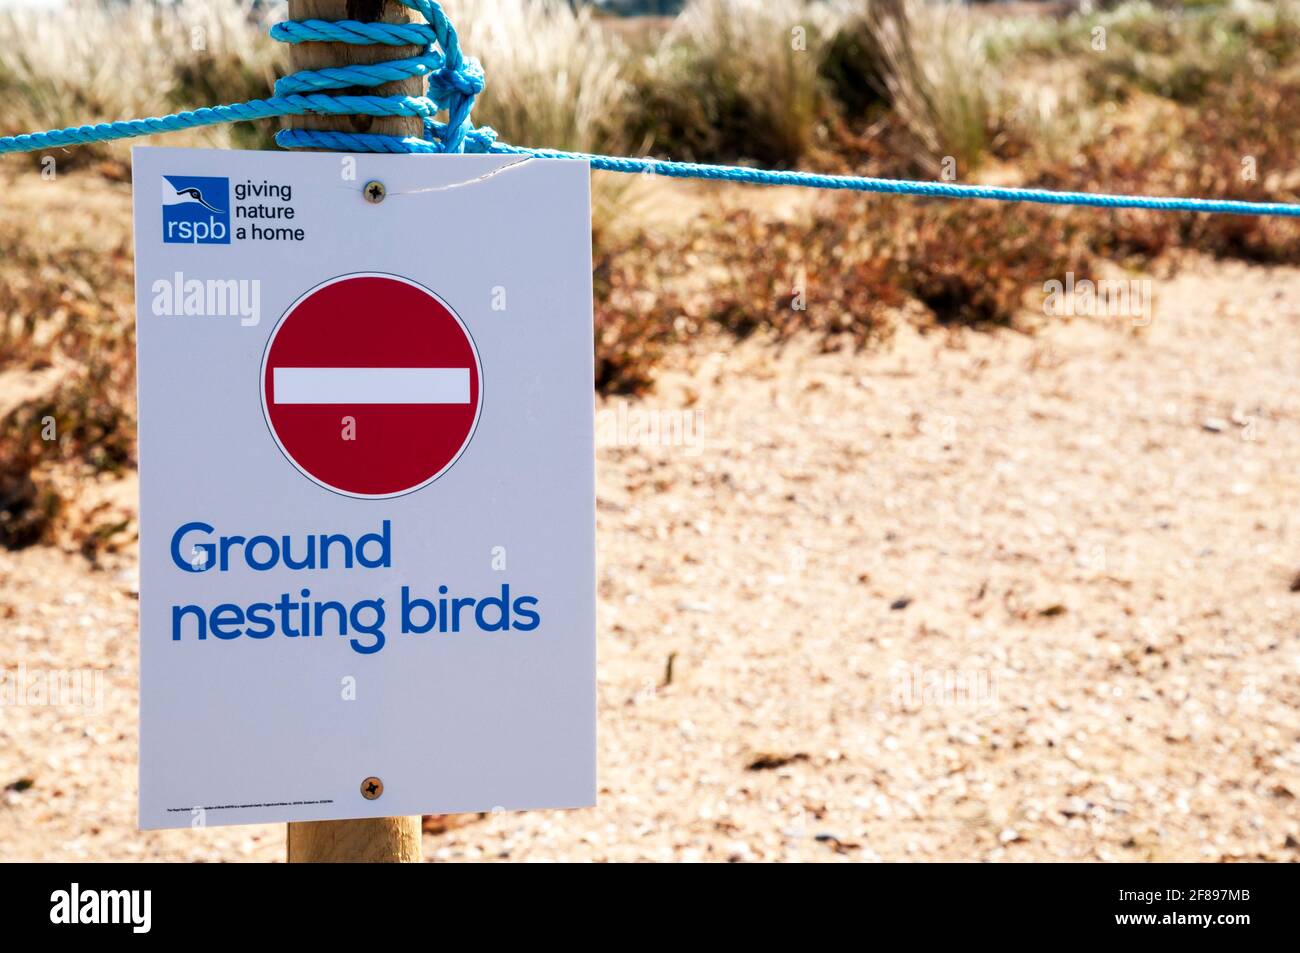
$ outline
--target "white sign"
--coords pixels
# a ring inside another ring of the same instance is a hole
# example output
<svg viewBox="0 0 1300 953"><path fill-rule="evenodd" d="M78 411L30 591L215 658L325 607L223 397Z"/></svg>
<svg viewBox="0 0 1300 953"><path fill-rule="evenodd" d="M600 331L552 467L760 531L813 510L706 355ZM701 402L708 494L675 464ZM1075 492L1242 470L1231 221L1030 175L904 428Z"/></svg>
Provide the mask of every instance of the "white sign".
<svg viewBox="0 0 1300 953"><path fill-rule="evenodd" d="M140 826L152 828L587 806L595 801L594 485L589 171L586 163L501 156L364 156L148 148L134 151L141 499L141 667Z"/></svg>

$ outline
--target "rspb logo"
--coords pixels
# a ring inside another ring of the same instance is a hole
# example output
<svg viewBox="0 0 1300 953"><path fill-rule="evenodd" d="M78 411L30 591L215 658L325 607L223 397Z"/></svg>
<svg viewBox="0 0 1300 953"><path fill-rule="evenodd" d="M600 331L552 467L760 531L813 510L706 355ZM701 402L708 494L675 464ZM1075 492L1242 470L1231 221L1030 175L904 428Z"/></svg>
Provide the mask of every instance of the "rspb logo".
<svg viewBox="0 0 1300 953"><path fill-rule="evenodd" d="M163 243L208 244L229 244L231 240L229 188L229 178L164 175L162 185Z"/></svg>

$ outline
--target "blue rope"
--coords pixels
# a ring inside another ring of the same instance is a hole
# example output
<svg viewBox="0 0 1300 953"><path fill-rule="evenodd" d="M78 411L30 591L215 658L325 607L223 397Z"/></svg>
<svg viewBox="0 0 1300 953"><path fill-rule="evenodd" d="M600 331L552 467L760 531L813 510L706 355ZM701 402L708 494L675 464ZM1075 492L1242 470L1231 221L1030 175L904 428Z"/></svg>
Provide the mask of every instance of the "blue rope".
<svg viewBox="0 0 1300 953"><path fill-rule="evenodd" d="M836 176L794 171L771 171L748 168L581 154L556 150L519 147L496 143L489 152L530 155L542 158L575 158L590 161L592 168L623 173L661 174L669 177L728 181L771 186L783 185L827 189L959 199L978 199L1046 204L1251 215L1300 216L1300 205L1188 198L1139 196L982 186L850 176Z"/></svg>
<svg viewBox="0 0 1300 953"><path fill-rule="evenodd" d="M278 80L271 98L194 110L158 117L88 125L0 138L0 154L40 150L170 132L222 123L299 115L413 116L422 119L424 138L302 129L281 129L274 138L281 147L381 153L506 154L587 160L597 170L768 185L950 198L1096 207L1267 216L1300 217L1300 204L1068 192L817 174L587 154L501 144L492 128L474 126L470 118L475 99L484 89L484 73L478 61L461 53L458 34L437 0L397 0L422 15L426 23L393 24L311 20L282 22L271 26L270 37L284 43L320 42L422 47L421 55L380 63L301 71ZM425 96L376 96L337 92L357 87L370 87L419 77L427 83ZM434 118L445 111L445 122Z"/></svg>

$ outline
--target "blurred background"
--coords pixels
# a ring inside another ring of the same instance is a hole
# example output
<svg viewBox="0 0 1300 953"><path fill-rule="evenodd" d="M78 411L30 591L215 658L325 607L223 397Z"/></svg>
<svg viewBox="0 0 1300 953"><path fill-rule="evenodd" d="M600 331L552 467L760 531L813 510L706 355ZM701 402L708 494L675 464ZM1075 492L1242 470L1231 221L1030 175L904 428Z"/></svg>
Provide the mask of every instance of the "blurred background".
<svg viewBox="0 0 1300 953"><path fill-rule="evenodd" d="M433 859L1300 860L1300 533L1292 516L1300 479L1299 227L1294 220L1109 211L816 193L594 173L602 805L591 811L426 818L425 854ZM914 0L446 0L445 7L489 78L474 115L511 144L885 177L1296 203L1300 197L1300 2L937 3ZM80 700L0 704L0 857L7 859L276 859L284 853L281 827L135 832L136 520L134 355L129 142L6 157L0 165L0 663L8 679L78 675ZM0 136L263 97L288 69L286 49L265 36L283 2L0 2ZM273 149L274 122L173 134L150 144Z"/></svg>

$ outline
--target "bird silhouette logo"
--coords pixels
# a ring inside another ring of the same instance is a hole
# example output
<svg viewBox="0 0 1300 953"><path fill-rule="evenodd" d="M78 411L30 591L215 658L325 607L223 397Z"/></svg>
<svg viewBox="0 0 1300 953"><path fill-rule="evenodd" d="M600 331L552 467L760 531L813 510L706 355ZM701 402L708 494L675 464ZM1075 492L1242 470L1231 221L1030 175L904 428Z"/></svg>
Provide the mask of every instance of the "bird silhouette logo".
<svg viewBox="0 0 1300 953"><path fill-rule="evenodd" d="M186 198L196 201L211 211L221 213L223 210L216 208L204 200L201 191L197 188L189 188L177 190L177 197Z"/></svg>
<svg viewBox="0 0 1300 953"><path fill-rule="evenodd" d="M201 189L195 186L178 187L164 177L162 198L164 206L171 206L189 204L197 204L210 211L217 214L225 214L226 210L215 206L204 195Z"/></svg>

